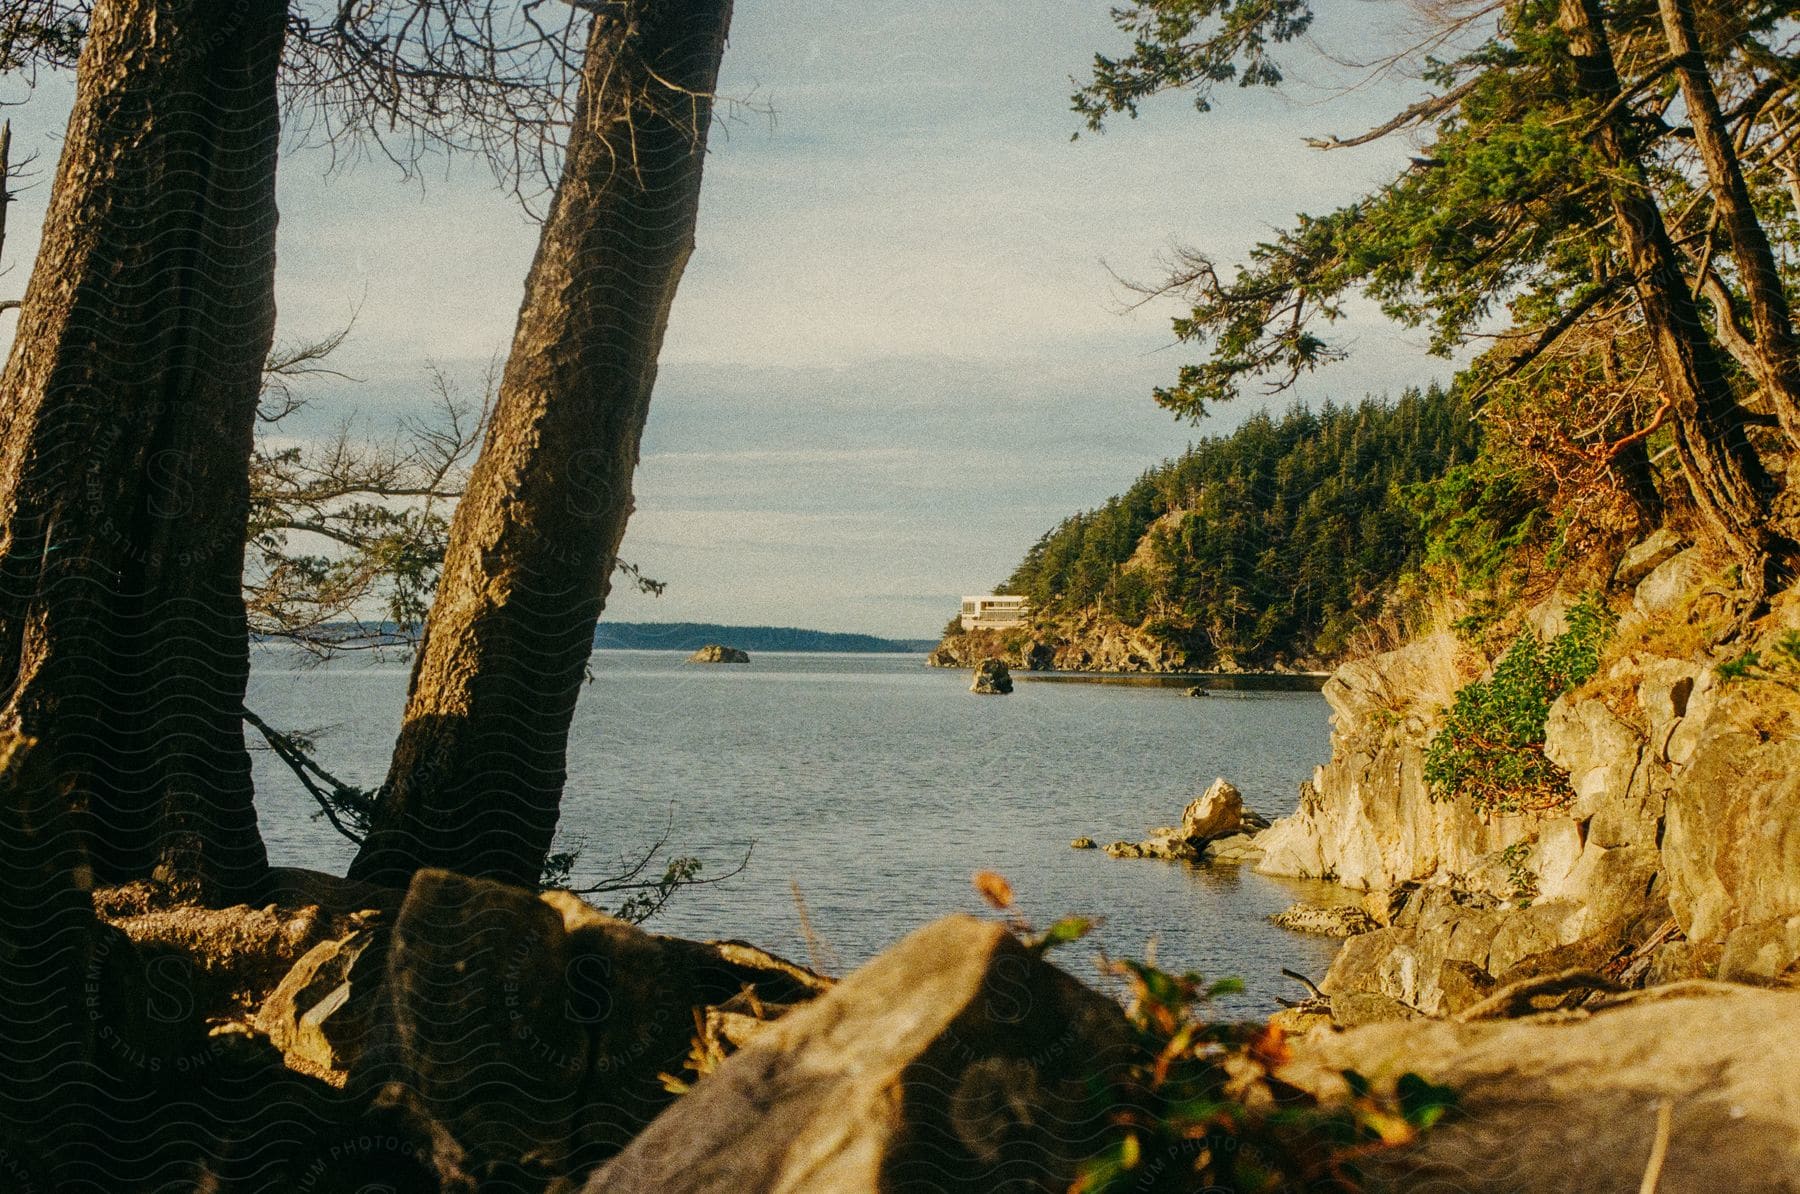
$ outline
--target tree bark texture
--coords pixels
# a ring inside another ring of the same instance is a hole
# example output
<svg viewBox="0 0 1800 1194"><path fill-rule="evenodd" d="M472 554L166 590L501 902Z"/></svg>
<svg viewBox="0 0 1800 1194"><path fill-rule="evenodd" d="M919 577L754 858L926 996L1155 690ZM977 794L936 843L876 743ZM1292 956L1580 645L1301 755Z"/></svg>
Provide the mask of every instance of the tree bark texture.
<svg viewBox="0 0 1800 1194"><path fill-rule="evenodd" d="M94 950L98 931L88 893L78 887L82 864L77 835L65 825L70 812L46 770L33 764L34 742L0 731L0 864L6 876L0 891L0 1057L0 1144L9 1186L30 1187L21 1158L31 1158L33 1168L51 1167L73 1150L93 1150L102 1144L93 1105L98 1070L94 1064L102 1025L92 987L99 973Z"/></svg>
<svg viewBox="0 0 1800 1194"><path fill-rule="evenodd" d="M281 0L98 0L78 68L76 97L14 346L0 381L0 725L36 740L72 801L91 864L102 881L161 874L221 897L251 888L265 869L240 718L249 650L241 585L248 502L248 468L261 370L273 337L278 117L276 87L286 9Z"/></svg>
<svg viewBox="0 0 1800 1194"><path fill-rule="evenodd" d="M1754 370L1785 433L1800 447L1800 352L1782 279L1768 237L1756 214L1736 150L1697 36L1692 0L1659 0L1660 14L1699 152L1711 185L1714 207L1744 288L1755 339L1753 354Z"/></svg>
<svg viewBox="0 0 1800 1194"><path fill-rule="evenodd" d="M1753 450L1717 350L1705 329L1659 207L1646 183L1641 162L1627 140L1622 113L1615 111L1594 132L1594 145L1611 176L1610 201L1671 412L1676 454L1697 507L1720 541L1743 566L1745 580L1758 601L1766 590L1771 541L1765 523L1767 480ZM1581 91L1601 106L1612 105L1620 93L1620 84L1597 0L1560 0L1558 22L1568 37Z"/></svg>
<svg viewBox="0 0 1800 1194"><path fill-rule="evenodd" d="M414 667L406 712L374 825L349 872L358 878L398 884L426 865L523 884L535 884L554 833L565 776L568 731L618 547L632 508L631 483L671 303L692 246L713 92L730 17L731 0L636 0L599 9L589 40L564 170L530 273L512 347L485 445L455 516L442 576Z"/></svg>

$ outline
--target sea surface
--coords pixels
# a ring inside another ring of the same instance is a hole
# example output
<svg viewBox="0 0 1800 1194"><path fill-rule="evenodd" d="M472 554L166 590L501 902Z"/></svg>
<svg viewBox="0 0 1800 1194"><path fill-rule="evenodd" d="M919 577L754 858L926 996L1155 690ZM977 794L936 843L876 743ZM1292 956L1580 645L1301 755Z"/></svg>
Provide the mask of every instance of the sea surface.
<svg viewBox="0 0 1800 1194"><path fill-rule="evenodd" d="M1218 775L1238 784L1250 806L1272 818L1293 810L1299 783L1329 756L1326 704L1316 693L1221 693L1195 700L1177 689L1020 681L1011 697L970 695L967 672L927 669L921 656L757 653L749 665L691 665L677 652L597 650L572 728L560 842L583 847L577 881L599 878L667 833L670 852L701 858L709 875L749 862L728 882L685 890L646 927L687 937L740 938L841 974L916 927L954 910L991 914L969 885L973 871L995 870L1011 881L1020 914L1040 926L1072 913L1105 918L1090 940L1057 955L1074 974L1095 979L1103 956L1154 956L1162 967L1243 980L1246 993L1225 999L1222 1010L1252 1015L1305 993L1280 968L1321 977L1339 943L1280 930L1267 917L1299 899L1332 900L1329 885L1274 879L1237 868L1112 858L1068 845L1083 834L1103 843L1178 821L1183 805ZM318 760L346 782L372 786L381 781L405 700L407 660L361 654L318 664L287 648L257 648L246 704L274 726L316 734ZM273 862L342 871L354 848L334 832L283 765L266 750L254 752L261 824Z"/></svg>

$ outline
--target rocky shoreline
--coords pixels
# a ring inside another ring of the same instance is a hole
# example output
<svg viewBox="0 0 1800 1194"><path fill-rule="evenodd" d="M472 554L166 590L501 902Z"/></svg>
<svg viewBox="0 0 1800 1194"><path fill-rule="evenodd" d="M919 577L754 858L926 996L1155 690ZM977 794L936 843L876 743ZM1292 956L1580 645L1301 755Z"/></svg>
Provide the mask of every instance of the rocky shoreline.
<svg viewBox="0 0 1800 1194"><path fill-rule="evenodd" d="M1303 784L1298 809L1240 845L1234 856L1265 874L1334 881L1356 898L1355 931L1321 984L1324 994L1370 996L1391 1018L1455 1015L1508 985L1579 969L1596 977L1592 986L1567 992L1569 1004L1613 982L1641 986L1698 979L1793 985L1800 967L1800 708L1785 685L1727 682L1719 669L1746 649L1710 647L1702 630L1731 616L1731 589L1698 550L1661 531L1626 555L1613 579L1632 595L1615 634L1621 646L1602 674L1551 706L1543 751L1571 780L1567 806L1484 817L1464 802L1435 800L1424 777L1426 747L1458 689L1490 666L1450 633L1428 634L1397 650L1340 667L1322 690L1333 712L1332 759ZM1762 649L1800 628L1800 595L1777 597L1753 645ZM1546 640L1562 629L1572 599L1558 594L1529 609L1524 623ZM1166 831L1122 852L1223 861ZM1300 910L1290 920L1346 923L1341 914Z"/></svg>
<svg viewBox="0 0 1800 1194"><path fill-rule="evenodd" d="M1082 617L1002 630L975 630L946 635L927 656L928 667L971 668L985 658L997 658L1024 671L1127 677L1187 677L1223 679L1233 677L1295 677L1303 682L1329 674L1325 661L1303 659L1268 667L1245 667L1230 658L1196 652L1142 628L1135 628L1090 612Z"/></svg>
<svg viewBox="0 0 1800 1194"><path fill-rule="evenodd" d="M107 979L91 1064L143 1108L139 1142L85 1160L62 1127L6 1144L19 1188L191 1189L216 1194L271 1190L356 1194L374 1183L397 1194L754 1194L1068 1190L1147 1063L1122 1008L1044 960L1040 934L961 915L928 925L837 982L740 942L696 942L644 932L562 893L537 893L439 871L421 872L403 895L304 871L278 874L279 900L262 908L164 907L143 892L99 892ZM1410 1190L1451 1176L1463 1194L1630 1189L1653 1146L1663 1150L1667 1190L1692 1189L1727 1158L1728 1188L1753 1194L1791 1190L1800 1178L1800 1097L1785 1052L1800 1024L1800 995L1707 981L1603 995L1579 1011L1542 1015L1531 1001L1550 986L1503 990L1451 1019L1386 1013L1378 997L1332 990L1282 1015L1242 1064L1319 1105L1403 1098L1408 1083L1439 1083L1456 1094L1456 1115L1422 1136L1363 1159L1371 1175ZM51 1178L134 1165L136 1179L64 1186ZM128 1009L164 1006L172 976L191 1001L177 1015L131 1016Z"/></svg>

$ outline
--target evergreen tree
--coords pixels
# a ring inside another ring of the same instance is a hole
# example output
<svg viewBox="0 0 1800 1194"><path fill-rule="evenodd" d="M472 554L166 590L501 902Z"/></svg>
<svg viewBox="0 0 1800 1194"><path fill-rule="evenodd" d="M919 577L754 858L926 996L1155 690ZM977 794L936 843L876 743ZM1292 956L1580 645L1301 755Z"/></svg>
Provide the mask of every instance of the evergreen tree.
<svg viewBox="0 0 1800 1194"><path fill-rule="evenodd" d="M1293 409L1277 420L1259 412L1231 436L1203 439L1178 458L1146 473L1125 493L1096 509L1065 520L1031 547L1004 588L1028 597L1041 620L1051 620L1093 608L1134 627L1150 622L1200 659L1229 659L1245 667L1330 658L1342 650L1349 626L1378 609L1398 578L1422 564L1426 543L1413 491L1474 460L1479 434L1460 396L1435 388L1405 393L1398 402Z"/></svg>

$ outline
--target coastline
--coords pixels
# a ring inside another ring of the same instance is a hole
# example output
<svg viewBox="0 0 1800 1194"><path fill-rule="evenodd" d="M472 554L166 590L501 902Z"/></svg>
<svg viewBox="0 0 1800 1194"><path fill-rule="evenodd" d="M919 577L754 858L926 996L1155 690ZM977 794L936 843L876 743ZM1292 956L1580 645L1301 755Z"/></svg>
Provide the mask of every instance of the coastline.
<svg viewBox="0 0 1800 1194"><path fill-rule="evenodd" d="M1315 692L1322 690L1331 673L1327 672L1179 672L1165 673L1058 671L1054 672L1017 672L1014 678L1021 681L1108 684L1157 687L1197 688L1221 691Z"/></svg>

